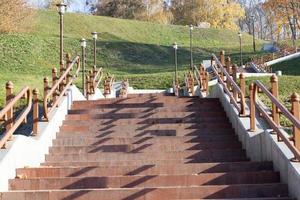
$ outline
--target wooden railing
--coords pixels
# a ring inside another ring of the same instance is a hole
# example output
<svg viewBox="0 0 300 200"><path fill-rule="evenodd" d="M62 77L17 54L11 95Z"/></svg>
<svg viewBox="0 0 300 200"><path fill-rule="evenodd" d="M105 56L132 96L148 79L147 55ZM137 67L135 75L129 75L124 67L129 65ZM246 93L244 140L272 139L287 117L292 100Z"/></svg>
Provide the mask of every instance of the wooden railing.
<svg viewBox="0 0 300 200"><path fill-rule="evenodd" d="M206 93L206 96L208 96L209 92L209 85L210 77L209 72L207 72L203 64L200 64L199 67L199 69L197 73L199 74L199 78L201 81L200 91Z"/></svg>
<svg viewBox="0 0 300 200"><path fill-rule="evenodd" d="M120 95L118 96L121 98L126 98L128 94L129 86L129 80L127 79L128 80L123 80L121 83Z"/></svg>
<svg viewBox="0 0 300 200"><path fill-rule="evenodd" d="M215 54L212 54L212 67L214 71L217 76L218 81L223 87L225 92L229 97L231 102L238 111L241 117L246 115L245 110L245 104L246 106L245 99L245 93L238 85L234 79L236 79L236 70L235 71L233 77L231 77L230 73L231 63L230 66L228 60L228 66L224 67L226 62L225 57L225 53L222 51L220 55L220 62L219 60ZM236 65L234 68L236 69Z"/></svg>
<svg viewBox="0 0 300 200"><path fill-rule="evenodd" d="M271 89L271 93L260 81L256 81L250 85L249 89L250 93L250 131L255 131L256 129L255 118L256 120L256 108L260 114L267 122L273 130L277 135L279 141L283 141L291 151L293 153L296 160L300 162L300 108L299 104L300 98L297 93L293 93L291 97L292 108L291 112L283 105L278 101L278 80L276 76L272 76L271 79L272 88ZM292 121L293 131L291 139L283 130L280 125L280 114L284 115L291 123ZM272 111L270 115L265 107L258 98L257 93L261 92L268 97L272 104Z"/></svg>
<svg viewBox="0 0 300 200"><path fill-rule="evenodd" d="M49 86L49 80L48 78L44 78L44 99L43 104L44 118L48 121L50 115L59 104L61 100L65 94L69 86L71 85L78 75L80 70L80 58L78 55L72 62L70 59L70 55L67 55L67 64L66 69L62 70L64 71L60 77L57 76L57 69L53 67L52 74L52 87ZM77 69L73 75L71 73L75 64L77 65Z"/></svg>
<svg viewBox="0 0 300 200"><path fill-rule="evenodd" d="M265 65L265 63L279 58L284 57L291 54L296 53L298 52L297 48L292 48L286 47L281 50L281 51L274 53L273 53L259 57L254 57L253 56L252 61L256 66L256 67L260 69L260 71L265 72L272 73L272 67L270 66Z"/></svg>
<svg viewBox="0 0 300 200"><path fill-rule="evenodd" d="M13 84L12 82L8 82L7 84L6 82L6 104L4 108L0 111L0 118L3 122L4 120L5 130L3 136L0 141L0 148L6 148L6 145L7 141L11 140L14 132L19 128L22 123L26 123L27 122L27 118L31 110L31 109L33 105L33 131L32 135L36 136L38 129L37 131L38 115L38 90L34 88L33 93L29 88L30 87L25 87L16 95L13 94ZM25 98L27 99L27 103L25 107L26 108L24 108L17 113L19 113L15 118L14 113L14 108L17 104L19 102ZM32 92L33 96L34 100L32 101Z"/></svg>
<svg viewBox="0 0 300 200"><path fill-rule="evenodd" d="M189 95L194 96L195 93L194 88L195 83L194 82L194 72L193 74L192 70L188 70L190 71L186 74L185 75L185 84L187 91Z"/></svg>
<svg viewBox="0 0 300 200"><path fill-rule="evenodd" d="M111 75L108 74L104 81L104 96L110 95L111 93L112 88L114 81L114 77L115 76Z"/></svg>
<svg viewBox="0 0 300 200"><path fill-rule="evenodd" d="M87 92L87 96L95 94L95 92L99 85L103 77L103 73L102 68L97 69L95 65L92 70L90 70L88 75L86 77L86 84Z"/></svg>

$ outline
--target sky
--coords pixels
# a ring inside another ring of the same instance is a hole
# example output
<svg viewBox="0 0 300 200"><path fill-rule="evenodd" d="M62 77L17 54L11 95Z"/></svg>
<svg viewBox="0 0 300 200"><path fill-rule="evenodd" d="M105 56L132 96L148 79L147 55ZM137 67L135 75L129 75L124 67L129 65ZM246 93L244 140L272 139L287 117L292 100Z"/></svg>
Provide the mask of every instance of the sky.
<svg viewBox="0 0 300 200"><path fill-rule="evenodd" d="M68 8L68 11L71 12L85 12L85 6L86 0L72 0L72 2ZM38 7L41 8L45 6L47 1L45 0L27 0L30 5L34 7Z"/></svg>

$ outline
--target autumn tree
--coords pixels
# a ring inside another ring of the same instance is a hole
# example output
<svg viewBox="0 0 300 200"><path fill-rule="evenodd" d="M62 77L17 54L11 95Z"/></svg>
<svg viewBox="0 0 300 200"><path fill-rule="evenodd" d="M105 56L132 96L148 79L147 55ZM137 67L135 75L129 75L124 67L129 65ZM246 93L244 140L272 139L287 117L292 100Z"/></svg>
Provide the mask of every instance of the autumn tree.
<svg viewBox="0 0 300 200"><path fill-rule="evenodd" d="M212 27L218 28L222 28L236 30L238 29L237 23L238 19L243 18L245 13L243 8L239 4L234 1L226 0L173 0L171 9L174 17L174 22L177 24L192 24L196 25L202 22L206 22L210 23Z"/></svg>
<svg viewBox="0 0 300 200"><path fill-rule="evenodd" d="M11 32L18 31L20 28L22 23L24 23L24 20L29 18L30 17L32 13L30 9L26 6L26 2L23 0L1 0L0 7L0 32Z"/></svg>
<svg viewBox="0 0 300 200"><path fill-rule="evenodd" d="M142 1L138 0L102 0L98 2L96 14L98 15L109 16L119 18L134 19L143 12L145 12L146 8L144 3Z"/></svg>
<svg viewBox="0 0 300 200"><path fill-rule="evenodd" d="M284 38L288 37L292 37L294 39L298 38L297 37L297 30L300 29L300 2L297 0L268 0L263 4L263 8L267 15L267 19L268 19L270 23L268 24L271 30L275 29L275 33L277 37L277 41L278 40L282 37Z"/></svg>

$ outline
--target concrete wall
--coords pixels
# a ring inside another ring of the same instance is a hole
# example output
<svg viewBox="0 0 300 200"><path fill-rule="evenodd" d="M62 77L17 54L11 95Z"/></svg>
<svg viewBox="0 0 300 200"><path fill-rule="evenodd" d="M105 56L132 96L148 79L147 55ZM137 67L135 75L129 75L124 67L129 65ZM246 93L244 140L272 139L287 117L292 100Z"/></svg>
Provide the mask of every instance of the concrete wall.
<svg viewBox="0 0 300 200"><path fill-rule="evenodd" d="M261 120L257 120L256 123L257 128L256 132L249 132L250 125L250 121L249 117L239 117L238 112L230 103L229 97L224 94L222 86L217 83L212 90L209 97L215 98L219 98L232 124L235 131L243 145L243 147L246 151L249 158L253 161L272 161L274 166L275 170L280 172L282 182L288 184L289 190L291 196L300 200L300 162L293 162L289 161L294 157L292 153L283 142L277 142L277 136L270 133L271 131L265 122ZM249 109L247 107L247 113L249 113Z"/></svg>
<svg viewBox="0 0 300 200"><path fill-rule="evenodd" d="M51 120L48 122L39 122L38 127L38 135L35 137L28 137L20 135L14 136L12 141L8 142L7 149L0 149L0 191L6 191L9 189L8 180L15 178L16 174L16 169L24 167L37 167L41 163L45 161L45 154L47 154L50 146L52 146L52 140L56 138L56 134L59 130L66 115L71 106L73 101L85 100L84 96L81 93L76 86L71 86L67 93L67 96L62 100L60 105L54 112L51 116Z"/></svg>
<svg viewBox="0 0 300 200"><path fill-rule="evenodd" d="M269 66L282 62L294 59L300 57L300 52L299 52L297 53L296 53L283 57L264 63L268 66Z"/></svg>

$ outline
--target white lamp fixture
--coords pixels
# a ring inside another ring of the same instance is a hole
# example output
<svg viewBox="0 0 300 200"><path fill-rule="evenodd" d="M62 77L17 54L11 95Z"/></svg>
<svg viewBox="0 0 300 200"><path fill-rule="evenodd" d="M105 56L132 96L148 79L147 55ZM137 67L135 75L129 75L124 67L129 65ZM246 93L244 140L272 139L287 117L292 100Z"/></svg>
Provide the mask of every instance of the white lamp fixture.
<svg viewBox="0 0 300 200"><path fill-rule="evenodd" d="M242 32L238 32L238 35L241 39L242 35Z"/></svg>
<svg viewBox="0 0 300 200"><path fill-rule="evenodd" d="M86 45L86 41L83 37L80 41L81 47L86 48L87 44Z"/></svg>
<svg viewBox="0 0 300 200"><path fill-rule="evenodd" d="M97 34L99 33L95 32L90 33L92 34L93 38L93 39L97 39Z"/></svg>
<svg viewBox="0 0 300 200"><path fill-rule="evenodd" d="M67 5L66 4L62 2L63 3L56 4L57 8L59 14L64 15L65 14Z"/></svg>
<svg viewBox="0 0 300 200"><path fill-rule="evenodd" d="M192 24L189 26L191 31L192 29L193 31L193 27L194 28Z"/></svg>
<svg viewBox="0 0 300 200"><path fill-rule="evenodd" d="M173 44L173 47L176 51L178 48L178 46L176 42Z"/></svg>

